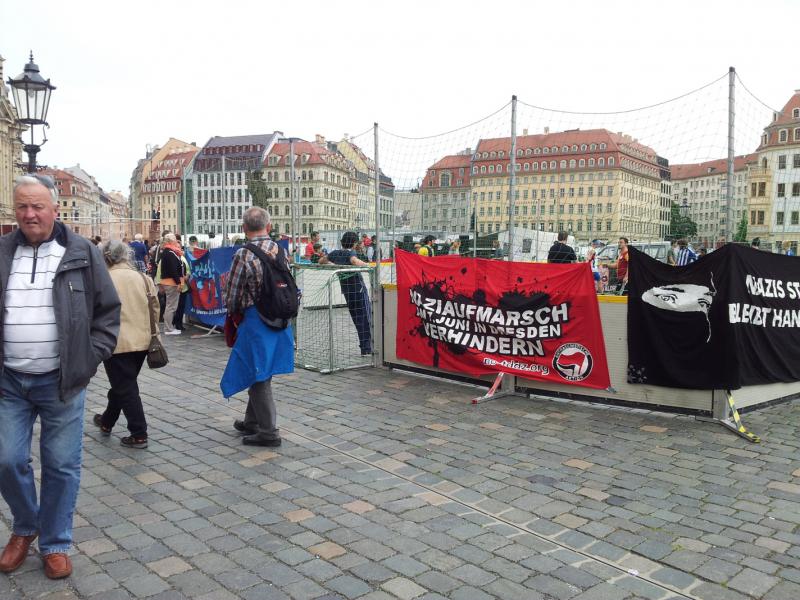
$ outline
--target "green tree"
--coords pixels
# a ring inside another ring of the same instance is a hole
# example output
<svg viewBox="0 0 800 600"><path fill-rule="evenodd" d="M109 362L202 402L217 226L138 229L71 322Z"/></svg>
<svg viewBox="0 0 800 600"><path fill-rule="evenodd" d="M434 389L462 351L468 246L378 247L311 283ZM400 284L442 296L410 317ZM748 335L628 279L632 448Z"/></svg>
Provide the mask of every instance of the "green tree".
<svg viewBox="0 0 800 600"><path fill-rule="evenodd" d="M734 238L734 242L747 242L748 234L748 225L746 217L744 213L741 220L738 224L736 232Z"/></svg>
<svg viewBox="0 0 800 600"><path fill-rule="evenodd" d="M689 239L697 235L697 224L689 217L681 216L679 204L673 202L671 207L670 230L670 239L679 239L684 238Z"/></svg>

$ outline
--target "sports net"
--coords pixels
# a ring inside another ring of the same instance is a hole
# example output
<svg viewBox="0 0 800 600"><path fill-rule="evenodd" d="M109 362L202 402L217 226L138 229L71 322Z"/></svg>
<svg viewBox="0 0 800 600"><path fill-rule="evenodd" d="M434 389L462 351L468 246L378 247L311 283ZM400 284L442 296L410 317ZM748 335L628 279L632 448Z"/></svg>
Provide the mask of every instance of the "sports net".
<svg viewBox="0 0 800 600"><path fill-rule="evenodd" d="M729 99L729 77L726 73L706 84L682 95L639 108L605 112L570 110L543 106L528 97L516 101L516 119L512 128L512 102L465 126L434 135L411 136L378 127L378 157L381 174L380 215L375 219L374 189L368 188L368 198L358 198L353 226L371 235L379 228L383 256L390 258L393 247L415 250L431 235L435 254L452 253L499 258L510 256L512 239L515 260L544 260L559 231L565 231L580 258L585 258L592 243L598 248L609 245L600 260L610 266L617 261L617 241L621 236L666 261L671 237L687 237L697 250L711 249L734 237L743 219L750 227L750 173L757 168L755 151L774 111L736 81L734 141L735 159L733 198L728 213L727 174ZM348 140L367 157L375 157L375 133L371 129ZM511 198L512 131L516 131L514 199ZM603 289L617 289L613 267L605 276ZM766 225L767 213L755 211L751 228ZM389 264L381 279L393 280L393 267Z"/></svg>

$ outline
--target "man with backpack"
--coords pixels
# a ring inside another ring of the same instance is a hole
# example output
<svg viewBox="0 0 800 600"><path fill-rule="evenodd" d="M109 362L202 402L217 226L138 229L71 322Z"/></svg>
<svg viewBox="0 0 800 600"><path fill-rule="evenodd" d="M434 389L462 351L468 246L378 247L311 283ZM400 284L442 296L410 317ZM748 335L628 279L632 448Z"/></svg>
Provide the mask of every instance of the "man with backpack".
<svg viewBox="0 0 800 600"><path fill-rule="evenodd" d="M288 258L284 250L269 238L270 217L267 211L259 207L250 207L243 214L243 230L249 243L238 249L233 258L225 290L225 300L228 314L238 325L236 337L220 386L224 396L228 398L247 388L249 398L244 419L234 421L234 428L245 435L242 440L245 445L276 447L281 446L281 437L276 424L277 414L270 381L274 375L289 373L294 371L294 342L290 321L297 313L299 302L297 289L288 266Z"/></svg>

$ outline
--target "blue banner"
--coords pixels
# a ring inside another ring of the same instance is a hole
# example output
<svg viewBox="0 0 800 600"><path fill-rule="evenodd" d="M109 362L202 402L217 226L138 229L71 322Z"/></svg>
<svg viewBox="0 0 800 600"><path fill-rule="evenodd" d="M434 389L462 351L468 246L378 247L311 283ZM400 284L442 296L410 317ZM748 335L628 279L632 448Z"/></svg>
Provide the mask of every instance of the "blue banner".
<svg viewBox="0 0 800 600"><path fill-rule="evenodd" d="M186 313L190 318L210 327L215 326L223 328L227 311L224 300L224 289L232 262L232 258L238 247L224 247L210 250L197 250L185 254L190 266L191 272L188 282L190 293L186 305Z"/></svg>

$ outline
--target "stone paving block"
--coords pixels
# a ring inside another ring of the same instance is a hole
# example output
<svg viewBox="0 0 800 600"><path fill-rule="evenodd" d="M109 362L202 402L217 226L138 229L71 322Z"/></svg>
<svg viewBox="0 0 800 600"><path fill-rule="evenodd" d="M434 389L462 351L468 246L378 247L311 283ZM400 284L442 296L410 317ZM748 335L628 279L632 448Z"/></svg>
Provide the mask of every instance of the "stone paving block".
<svg viewBox="0 0 800 600"><path fill-rule="evenodd" d="M168 590L170 586L161 578L153 574L137 577L126 580L123 584L136 598L147 598Z"/></svg>
<svg viewBox="0 0 800 600"><path fill-rule="evenodd" d="M779 583L779 579L749 568L745 568L727 583L728 587L754 597L760 597L767 593L774 586Z"/></svg>
<svg viewBox="0 0 800 600"><path fill-rule="evenodd" d="M147 566L158 575L163 578L167 578L173 575L187 571L192 569L192 566L177 556L172 556L154 562L148 563Z"/></svg>
<svg viewBox="0 0 800 600"><path fill-rule="evenodd" d="M350 599L359 597L373 590L371 587L362 581L348 575L343 575L327 582L326 587Z"/></svg>
<svg viewBox="0 0 800 600"><path fill-rule="evenodd" d="M307 548L309 552L316 555L320 558L327 560L331 559L346 553L346 549L332 542L324 542Z"/></svg>
<svg viewBox="0 0 800 600"><path fill-rule="evenodd" d="M383 565L392 570L408 577L414 577L428 570L427 566L411 557L397 554L382 561Z"/></svg>
<svg viewBox="0 0 800 600"><path fill-rule="evenodd" d="M383 583L381 587L385 590L396 596L402 600L412 600L424 594L427 590L413 581L401 577L397 577Z"/></svg>

